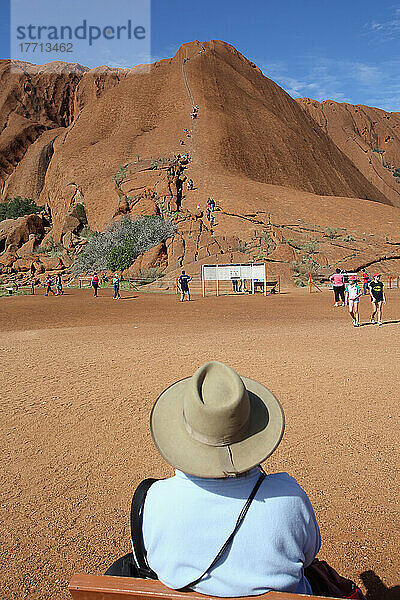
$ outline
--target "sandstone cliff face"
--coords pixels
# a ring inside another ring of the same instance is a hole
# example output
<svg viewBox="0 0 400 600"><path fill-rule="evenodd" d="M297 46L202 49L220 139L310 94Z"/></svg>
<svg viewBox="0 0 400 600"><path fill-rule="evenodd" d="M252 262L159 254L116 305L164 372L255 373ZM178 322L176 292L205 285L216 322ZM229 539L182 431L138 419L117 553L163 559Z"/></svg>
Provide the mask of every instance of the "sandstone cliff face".
<svg viewBox="0 0 400 600"><path fill-rule="evenodd" d="M365 177L395 206L400 207L400 184L393 175L396 168L400 169L400 113L388 113L380 109L359 105L355 106L328 100L321 103L311 99L306 98L297 100L299 104L319 125Z"/></svg>
<svg viewBox="0 0 400 600"><path fill-rule="evenodd" d="M78 118L80 112L84 106L93 102L108 88L113 86L123 76L124 70L107 68L89 70L81 65L67 65L63 63L51 63L41 66L16 61L0 60L0 180L2 184L0 199L22 195L38 200L44 183L44 177L53 152L52 141ZM13 73L9 72L12 63Z"/></svg>
<svg viewBox="0 0 400 600"><path fill-rule="evenodd" d="M21 77L9 74L7 61L0 62L0 125L2 200L17 195L33 198L50 209L52 221L51 237L71 252L82 243L74 214L76 204L84 203L90 228L100 230L123 215L160 214L174 218L179 234L160 253L166 271L190 265L198 271L199 262L221 260L270 260L281 266L296 258L295 248L268 226L308 224L323 237L324 227L335 226L357 231L363 248L363 230L378 230L381 237L376 257L384 252L384 237L398 238L398 185L389 169L398 165L398 116L363 107L332 108L326 121L319 104L312 101L295 101L229 44L215 41L182 45L174 58L154 63L149 70L87 69L76 64L70 74L64 73L65 65L59 62L56 73L46 73L46 68L20 63ZM212 224L206 216L206 199L210 196L216 197L218 209ZM345 260L354 255L345 248L336 251L338 260ZM370 145L386 143L384 155L374 152ZM330 250L322 261L327 268L334 263ZM194 179L194 190L187 190L187 179ZM342 122L345 114L350 116L343 127ZM354 145L347 143L351 132ZM388 224L380 224L383 214Z"/></svg>
<svg viewBox="0 0 400 600"><path fill-rule="evenodd" d="M45 131L38 136L36 140L31 143L27 140L25 140L27 148L23 157L18 163L9 176L4 179L3 183L1 196L4 200L18 196L30 198L39 203L40 194L43 188L47 169L53 154L53 145L55 138L66 129L61 127L56 127Z"/></svg>
<svg viewBox="0 0 400 600"><path fill-rule="evenodd" d="M110 74L113 83L104 87L101 94L87 98L86 84L87 73L82 79L77 90L77 97L86 96L86 100L74 121L54 143L54 155L48 170L42 197L50 204L56 228L69 206L75 185L80 189L85 202L89 223L96 228L102 228L116 211L119 200L114 183L115 174L127 163L164 156L170 158L189 149L199 171L232 172L257 181L290 187L319 194L365 198L388 203L388 199L363 176L320 128L312 124L297 103L230 46L219 42L204 44L195 43L183 46L173 59L154 64L148 73ZM194 103L200 107L198 117L192 121L190 114ZM194 132L180 147L184 128Z"/></svg>
<svg viewBox="0 0 400 600"><path fill-rule="evenodd" d="M46 70L46 65L38 66L20 62L13 64L14 68L12 74L10 70L11 60L0 60L0 177L3 182L23 158L28 148L45 131L59 127L66 127L73 121L73 102L75 88L86 69L78 65L71 68L71 72L63 72L66 66L61 63L56 71L51 73Z"/></svg>
<svg viewBox="0 0 400 600"><path fill-rule="evenodd" d="M210 42L205 45L206 50L195 56L189 61L187 67L188 77L192 83L193 94L201 108L202 119L199 125L197 136L203 150L204 164L222 172L235 172L253 180L326 195L368 198L383 202L388 201L354 167L322 130L310 121L295 101L276 84L264 76L256 66L251 63L232 47L221 42Z"/></svg>

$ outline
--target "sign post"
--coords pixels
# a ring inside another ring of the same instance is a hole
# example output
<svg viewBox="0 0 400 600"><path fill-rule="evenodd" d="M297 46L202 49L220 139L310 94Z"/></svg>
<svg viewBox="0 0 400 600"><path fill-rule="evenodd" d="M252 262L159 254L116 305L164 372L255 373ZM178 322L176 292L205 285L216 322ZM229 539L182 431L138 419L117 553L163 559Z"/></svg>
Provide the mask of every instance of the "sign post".
<svg viewBox="0 0 400 600"><path fill-rule="evenodd" d="M221 291L220 285L220 281L230 282L236 290L240 289L240 285L235 286L235 282L240 283L240 281L251 280L251 293L255 294L255 279L259 282L260 287L264 283L264 295L267 295L267 268L265 263L245 263L243 264L222 264L202 265L202 284L203 298L206 294L206 283L209 281L216 282L216 295L219 296Z"/></svg>

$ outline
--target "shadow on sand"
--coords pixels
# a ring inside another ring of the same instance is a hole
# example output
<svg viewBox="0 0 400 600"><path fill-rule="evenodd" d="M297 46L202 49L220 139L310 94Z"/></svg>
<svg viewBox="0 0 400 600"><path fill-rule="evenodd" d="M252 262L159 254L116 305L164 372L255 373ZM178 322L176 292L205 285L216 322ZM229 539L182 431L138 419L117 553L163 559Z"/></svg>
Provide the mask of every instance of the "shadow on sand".
<svg viewBox="0 0 400 600"><path fill-rule="evenodd" d="M363 572L359 575L363 583L367 590L366 597L367 600L400 600L400 586L395 586L389 589L376 574L371 570Z"/></svg>
<svg viewBox="0 0 400 600"><path fill-rule="evenodd" d="M399 324L400 322L400 320L393 320L389 321L384 321L382 322L382 326L397 324ZM370 322L365 322L367 323L360 323L360 327L371 326L378 327L378 325L376 323L374 324Z"/></svg>

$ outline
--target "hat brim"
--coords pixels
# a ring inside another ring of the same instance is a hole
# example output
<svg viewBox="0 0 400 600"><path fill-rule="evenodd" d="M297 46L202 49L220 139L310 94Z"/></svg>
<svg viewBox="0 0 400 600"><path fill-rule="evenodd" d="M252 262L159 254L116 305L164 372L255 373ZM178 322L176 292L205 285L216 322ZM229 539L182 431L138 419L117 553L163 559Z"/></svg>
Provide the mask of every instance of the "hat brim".
<svg viewBox="0 0 400 600"><path fill-rule="evenodd" d="M160 453L169 464L185 473L201 477L216 478L227 477L227 472L225 459L226 447L222 448L205 444L193 438L185 428L183 414L184 399L188 392L190 377L174 383L159 396L151 412L150 423L153 440ZM245 377L241 377L248 393L250 404L250 416L248 430L243 440L229 445L230 459L234 467L234 472L239 474L255 467L271 455L281 441L284 430L284 414L280 403L270 391L258 382Z"/></svg>

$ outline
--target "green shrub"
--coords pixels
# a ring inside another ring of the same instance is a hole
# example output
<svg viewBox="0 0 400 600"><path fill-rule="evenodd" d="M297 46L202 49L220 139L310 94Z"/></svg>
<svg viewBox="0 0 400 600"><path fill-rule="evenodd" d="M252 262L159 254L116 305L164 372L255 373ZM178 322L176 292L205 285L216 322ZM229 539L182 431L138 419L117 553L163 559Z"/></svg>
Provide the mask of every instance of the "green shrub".
<svg viewBox="0 0 400 600"><path fill-rule="evenodd" d="M326 226L325 231L326 236L332 239L338 237L338 230L337 228L327 227Z"/></svg>
<svg viewBox="0 0 400 600"><path fill-rule="evenodd" d="M128 268L136 257L159 243L164 241L175 234L176 229L171 221L166 221L158 216L144 216L133 221L127 217L118 222L114 222L102 233L95 232L89 239L83 251L78 257L74 267L76 273L92 271L101 271L106 269L119 270Z"/></svg>
<svg viewBox="0 0 400 600"><path fill-rule="evenodd" d="M4 203L0 204L0 221L7 219L16 219L22 216L41 212L44 208L41 206L37 206L33 200L17 196L16 198L10 199Z"/></svg>
<svg viewBox="0 0 400 600"><path fill-rule="evenodd" d="M293 271L294 271L293 278L296 286L303 286L310 275L314 276L318 274L320 268L320 264L308 255L303 257L299 260L290 262Z"/></svg>
<svg viewBox="0 0 400 600"><path fill-rule="evenodd" d="M126 177L128 173L128 166L126 165L121 165L121 166L115 174L114 177L114 179L117 185L121 183Z"/></svg>
<svg viewBox="0 0 400 600"><path fill-rule="evenodd" d="M128 269L131 265L134 260L138 255L138 253L135 247L134 240L126 240L122 245L114 248L110 250L107 254L106 260L107 268L113 271L122 271Z"/></svg>
<svg viewBox="0 0 400 600"><path fill-rule="evenodd" d="M262 241L263 249L263 253L267 255L268 255L275 249L276 245L268 231L262 230L260 234L260 237Z"/></svg>
<svg viewBox="0 0 400 600"><path fill-rule="evenodd" d="M343 237L343 241L346 242L350 242L355 241L355 236L354 238L351 234L347 234L347 235Z"/></svg>
<svg viewBox="0 0 400 600"><path fill-rule="evenodd" d="M79 232L79 236L84 239L89 240L94 234L94 232L87 226L86 226Z"/></svg>
<svg viewBox="0 0 400 600"><path fill-rule="evenodd" d="M319 250L319 245L317 240L313 240L311 241L306 243L300 247L300 250L302 250L308 255L317 253Z"/></svg>
<svg viewBox="0 0 400 600"><path fill-rule="evenodd" d="M309 256L304 256L300 260L296 261L292 261L291 264L293 270L296 274L295 276L313 275L318 273L320 268L320 264Z"/></svg>
<svg viewBox="0 0 400 600"><path fill-rule="evenodd" d="M75 207L75 212L78 218L81 222L82 223L86 225L87 223L87 218L84 204L82 203L78 203Z"/></svg>

